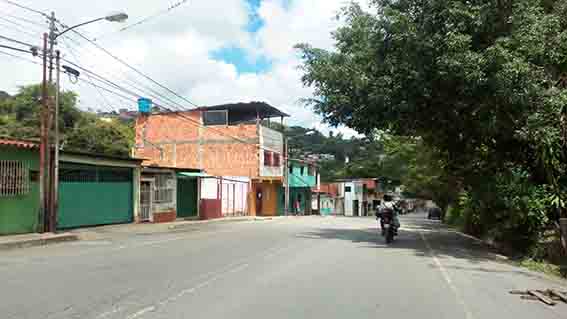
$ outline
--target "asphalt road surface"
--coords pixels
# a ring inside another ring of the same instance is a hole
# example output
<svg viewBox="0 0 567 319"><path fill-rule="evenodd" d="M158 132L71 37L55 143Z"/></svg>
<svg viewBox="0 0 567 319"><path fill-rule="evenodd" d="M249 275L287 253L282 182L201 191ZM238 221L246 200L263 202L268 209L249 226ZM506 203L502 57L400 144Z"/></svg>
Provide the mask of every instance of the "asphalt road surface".
<svg viewBox="0 0 567 319"><path fill-rule="evenodd" d="M0 252L0 318L109 318L326 318L460 318L539 319L567 317L567 305L546 306L540 302L520 299L518 295L510 295L508 290L552 288L562 287L562 282L553 281L536 274L500 261L483 246L424 218L420 213L401 218L402 229L394 244L386 245L376 231L376 221L370 218L322 217L304 217L273 220L208 224L169 233L131 233L107 234L92 240Z"/></svg>

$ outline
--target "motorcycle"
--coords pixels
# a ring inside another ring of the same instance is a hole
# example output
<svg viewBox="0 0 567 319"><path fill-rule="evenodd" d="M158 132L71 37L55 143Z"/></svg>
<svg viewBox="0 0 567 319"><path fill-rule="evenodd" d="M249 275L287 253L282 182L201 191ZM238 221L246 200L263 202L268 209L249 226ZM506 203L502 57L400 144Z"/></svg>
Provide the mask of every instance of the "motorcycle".
<svg viewBox="0 0 567 319"><path fill-rule="evenodd" d="M384 209L381 213L382 225L383 229L382 230L382 234L385 238L387 244L391 243L393 241L394 237L396 234L396 227L394 223L394 214L393 210L389 209Z"/></svg>

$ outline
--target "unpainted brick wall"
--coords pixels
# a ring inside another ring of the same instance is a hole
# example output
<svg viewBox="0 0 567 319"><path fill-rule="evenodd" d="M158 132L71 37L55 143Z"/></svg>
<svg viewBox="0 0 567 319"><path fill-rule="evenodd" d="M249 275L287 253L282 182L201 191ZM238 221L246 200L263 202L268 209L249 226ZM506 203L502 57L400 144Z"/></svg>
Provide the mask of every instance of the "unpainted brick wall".
<svg viewBox="0 0 567 319"><path fill-rule="evenodd" d="M183 117L176 113L155 114L139 117L136 123L136 147L134 153L136 157L148 159L142 165L153 165L184 168L200 168L213 175L222 176L247 176L253 178L258 176L259 166L259 141L257 128L255 124L245 124L229 126L210 126L202 128L197 124L187 119L187 116L200 124L200 111L183 112Z"/></svg>

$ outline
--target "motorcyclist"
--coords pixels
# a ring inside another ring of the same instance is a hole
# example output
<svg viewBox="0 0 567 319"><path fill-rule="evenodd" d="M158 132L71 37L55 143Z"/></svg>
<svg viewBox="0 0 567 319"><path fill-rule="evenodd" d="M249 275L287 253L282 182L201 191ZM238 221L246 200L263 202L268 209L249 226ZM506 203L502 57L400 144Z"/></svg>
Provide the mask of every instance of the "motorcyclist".
<svg viewBox="0 0 567 319"><path fill-rule="evenodd" d="M383 223L383 219L381 218L382 214L382 213L385 209L389 209L392 210L393 214L393 225L397 234L397 230L400 226L399 218L398 217L399 211L399 207L397 207L391 195L385 194L378 209L376 214L378 219L380 219L380 224L382 233L383 235L385 231Z"/></svg>

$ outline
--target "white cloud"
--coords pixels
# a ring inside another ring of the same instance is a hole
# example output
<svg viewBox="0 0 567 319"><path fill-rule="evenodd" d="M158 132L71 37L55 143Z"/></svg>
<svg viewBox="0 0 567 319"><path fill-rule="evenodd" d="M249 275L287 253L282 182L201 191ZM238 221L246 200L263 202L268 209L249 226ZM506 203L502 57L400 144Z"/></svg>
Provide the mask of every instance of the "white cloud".
<svg viewBox="0 0 567 319"><path fill-rule="evenodd" d="M88 35L99 38L98 43L155 79L200 105L208 105L227 102L259 100L266 101L292 115L288 123L314 127L326 132L330 129L320 123L319 117L298 102L300 98L310 97L312 90L304 87L300 80L299 61L293 47L296 43L307 42L317 47L332 48L333 43L330 34L339 24L335 17L339 9L345 4L344 0L262 0L258 13L265 23L255 35L246 32L250 7L245 0L230 0L214 1L192 0L168 13L124 32L116 32L122 25L102 22L81 28ZM128 25L165 8L169 4L155 1L124 0L119 2L108 0L90 1L88 6L69 0L54 0L47 2L40 0L28 0L24 4L37 9L55 11L61 20L70 25L95 17L107 15L111 11L126 11L130 16ZM117 63L103 53L86 44L79 47L74 42L69 42L77 52L80 64L126 87L134 81L140 90L139 82L158 90L155 85ZM220 48L235 45L244 48L252 58L264 55L272 62L272 69L262 73L239 73L234 65L212 59L210 53ZM0 89L14 93L18 85L37 83L41 78L40 67L0 56ZM73 86L65 79L64 84L66 89L78 90L81 96L81 107L96 107L104 102L96 90L85 85ZM6 35L40 43L39 35L41 30L30 25L30 31L37 36L31 37L13 28L4 28L0 24L0 35ZM0 2L0 11L43 22L44 18ZM126 102L105 92L106 99L111 101L113 107L123 106ZM68 59L75 60L63 42L58 45ZM352 130L341 128L345 135L353 135ZM148 90L142 90L144 94L149 94Z"/></svg>

